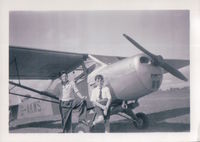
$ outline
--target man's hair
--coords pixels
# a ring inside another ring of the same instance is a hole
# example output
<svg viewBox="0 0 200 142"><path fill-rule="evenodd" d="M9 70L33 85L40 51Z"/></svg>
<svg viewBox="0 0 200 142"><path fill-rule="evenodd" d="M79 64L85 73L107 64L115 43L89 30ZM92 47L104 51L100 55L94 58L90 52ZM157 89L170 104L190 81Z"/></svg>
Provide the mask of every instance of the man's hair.
<svg viewBox="0 0 200 142"><path fill-rule="evenodd" d="M62 72L59 72L59 77L60 77L64 74L68 74L64 71L60 71Z"/></svg>
<svg viewBox="0 0 200 142"><path fill-rule="evenodd" d="M100 75L96 75L95 78L95 82L97 79L104 80L103 76L99 74Z"/></svg>

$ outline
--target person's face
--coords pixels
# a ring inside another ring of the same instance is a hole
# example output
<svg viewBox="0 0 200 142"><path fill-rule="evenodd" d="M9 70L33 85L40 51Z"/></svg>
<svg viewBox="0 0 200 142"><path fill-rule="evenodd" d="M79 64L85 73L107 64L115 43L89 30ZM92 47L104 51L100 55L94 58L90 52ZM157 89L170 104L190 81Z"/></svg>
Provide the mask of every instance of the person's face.
<svg viewBox="0 0 200 142"><path fill-rule="evenodd" d="M66 83L68 80L68 76L65 72L64 74L62 74L60 78L63 83Z"/></svg>
<svg viewBox="0 0 200 142"><path fill-rule="evenodd" d="M96 82L96 85L100 87L101 89L104 83L104 81L99 78L97 78L95 82Z"/></svg>

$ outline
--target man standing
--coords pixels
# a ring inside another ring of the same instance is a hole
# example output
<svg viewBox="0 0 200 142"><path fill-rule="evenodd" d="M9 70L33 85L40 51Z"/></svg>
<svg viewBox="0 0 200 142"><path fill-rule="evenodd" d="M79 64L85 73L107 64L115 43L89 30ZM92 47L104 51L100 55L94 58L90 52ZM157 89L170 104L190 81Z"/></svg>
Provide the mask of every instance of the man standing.
<svg viewBox="0 0 200 142"><path fill-rule="evenodd" d="M95 111L97 114L97 116L92 125L94 126L96 124L104 120L105 120L105 132L110 132L109 118L110 114L109 113L109 107L111 103L111 98L110 89L106 86L104 86L104 79L102 75L96 75L95 80L95 84L96 82L97 87L92 90L91 99L95 107Z"/></svg>
<svg viewBox="0 0 200 142"><path fill-rule="evenodd" d="M86 122L85 120L87 112L85 111L87 111L86 96L82 96L76 86L74 82L68 80L68 76L65 71L63 71L59 73L61 82L55 87L55 91L59 98L60 102L60 110L62 121L63 133L66 132L72 132L72 126L71 128L72 122L72 113L73 109L75 109L79 108L79 122ZM77 94L80 99L75 99L75 94Z"/></svg>

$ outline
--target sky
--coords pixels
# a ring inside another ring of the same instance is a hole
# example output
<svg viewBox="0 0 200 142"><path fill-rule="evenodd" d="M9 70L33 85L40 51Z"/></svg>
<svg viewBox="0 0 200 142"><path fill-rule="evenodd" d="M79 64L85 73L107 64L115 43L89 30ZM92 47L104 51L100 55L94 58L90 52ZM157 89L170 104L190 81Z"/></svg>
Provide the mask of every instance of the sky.
<svg viewBox="0 0 200 142"><path fill-rule="evenodd" d="M189 53L190 49L189 46L190 36L189 25L190 27L189 18L189 11L185 10L161 11L157 10L147 11L144 11L11 11L9 14L9 45L20 46L24 47L58 51L93 54L104 55L122 56L125 57L132 56L141 52L137 49L127 40L121 35L125 33L134 39L145 48L154 54L161 55L165 58L180 59L189 59ZM176 84L178 87L185 86L189 86L189 82L184 82L176 78L169 74L165 74L161 88L166 89ZM23 83L28 86L36 88L40 90L45 89L50 81L47 81L39 84L38 81L24 81ZM189 78L189 67L186 67L181 70L186 77Z"/></svg>
<svg viewBox="0 0 200 142"><path fill-rule="evenodd" d="M166 58L172 58L189 59L189 11L152 11L51 11L47 12L37 11L10 11L9 40L9 45L23 46L33 48L38 48L50 50L55 50L68 52L89 53L106 55L131 56L141 52L132 45L121 35L124 33L130 36L147 49L156 54L160 54Z"/></svg>

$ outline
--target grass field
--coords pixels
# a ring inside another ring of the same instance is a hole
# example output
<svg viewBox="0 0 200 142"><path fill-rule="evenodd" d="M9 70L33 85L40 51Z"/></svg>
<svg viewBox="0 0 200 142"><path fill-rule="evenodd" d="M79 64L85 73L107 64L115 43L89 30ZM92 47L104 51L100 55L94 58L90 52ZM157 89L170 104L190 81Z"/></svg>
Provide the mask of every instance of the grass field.
<svg viewBox="0 0 200 142"><path fill-rule="evenodd" d="M142 112L146 113L149 118L150 122L150 126L144 130L140 130L136 129L132 123L128 120L124 118L117 115L113 115L110 120L111 126L111 132L114 133L123 132L127 133L136 132L186 132L190 131L190 95L189 90L183 91L179 90L179 91L158 92L144 97L139 100L140 105L133 112ZM19 125L19 124L15 127L10 128L10 133L58 133L62 132L61 125L60 117L58 114L57 116L53 116L43 119L44 120L38 118L34 121L37 121L31 123L28 121L24 124ZM93 132L104 132L103 124L99 124L94 128ZM77 114L73 114L73 129L77 124ZM33 121L35 120L30 120Z"/></svg>

